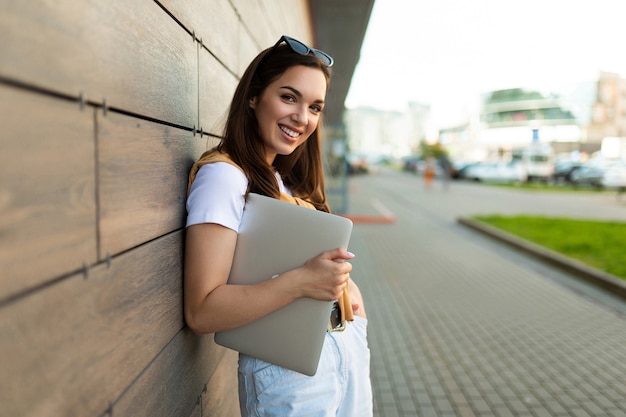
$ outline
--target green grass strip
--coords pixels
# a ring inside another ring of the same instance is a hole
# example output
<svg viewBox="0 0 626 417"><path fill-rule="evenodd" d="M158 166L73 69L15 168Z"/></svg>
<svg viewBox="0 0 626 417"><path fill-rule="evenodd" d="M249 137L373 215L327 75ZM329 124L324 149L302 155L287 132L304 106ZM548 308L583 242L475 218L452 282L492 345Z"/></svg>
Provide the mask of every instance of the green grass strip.
<svg viewBox="0 0 626 417"><path fill-rule="evenodd" d="M474 219L482 222L572 258L626 280L626 223L571 219L563 218L551 218L531 216L519 216L507 217L496 215L489 216L475 216Z"/></svg>

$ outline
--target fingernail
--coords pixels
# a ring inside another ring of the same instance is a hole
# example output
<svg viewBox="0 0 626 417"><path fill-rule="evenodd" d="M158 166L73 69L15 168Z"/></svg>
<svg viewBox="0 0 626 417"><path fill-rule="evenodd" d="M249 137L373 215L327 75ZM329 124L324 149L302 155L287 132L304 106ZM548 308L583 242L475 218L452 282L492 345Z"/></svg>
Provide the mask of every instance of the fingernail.
<svg viewBox="0 0 626 417"><path fill-rule="evenodd" d="M348 251L347 253L348 255L349 256L353 258L355 257L355 254L351 252Z"/></svg>

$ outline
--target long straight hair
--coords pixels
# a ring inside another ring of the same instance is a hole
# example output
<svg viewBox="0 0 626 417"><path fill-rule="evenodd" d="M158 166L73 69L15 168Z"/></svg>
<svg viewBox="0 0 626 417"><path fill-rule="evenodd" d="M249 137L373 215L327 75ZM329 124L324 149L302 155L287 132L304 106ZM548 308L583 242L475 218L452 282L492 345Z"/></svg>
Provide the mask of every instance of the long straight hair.
<svg viewBox="0 0 626 417"><path fill-rule="evenodd" d="M248 192L253 192L279 199L280 192L274 169L280 174L286 187L290 189L293 194L310 202L319 210L330 212L326 197L324 175L322 161L322 148L319 124L309 138L289 155L277 155L272 166L267 163L262 139L259 130L258 122L254 111L250 106L250 100L255 97L260 97L270 83L276 80L290 67L300 65L320 69L324 75L328 86L331 74L330 69L321 63L319 59L310 54L302 55L293 51L285 44L263 50L251 63L244 73L236 89L230 106L222 140L217 147L219 151L227 153L233 161L243 169L249 181Z"/></svg>

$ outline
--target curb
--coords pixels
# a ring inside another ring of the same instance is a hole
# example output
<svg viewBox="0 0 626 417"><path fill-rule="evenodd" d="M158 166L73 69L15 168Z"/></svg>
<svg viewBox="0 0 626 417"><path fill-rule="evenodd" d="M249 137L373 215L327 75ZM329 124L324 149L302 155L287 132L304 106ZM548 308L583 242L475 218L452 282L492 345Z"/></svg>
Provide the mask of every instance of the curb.
<svg viewBox="0 0 626 417"><path fill-rule="evenodd" d="M473 229L523 251L543 261L560 268L581 278L588 282L607 290L620 297L626 300L626 282L618 277L595 268L551 250L518 237L486 224L468 218L460 217L457 222L469 228Z"/></svg>

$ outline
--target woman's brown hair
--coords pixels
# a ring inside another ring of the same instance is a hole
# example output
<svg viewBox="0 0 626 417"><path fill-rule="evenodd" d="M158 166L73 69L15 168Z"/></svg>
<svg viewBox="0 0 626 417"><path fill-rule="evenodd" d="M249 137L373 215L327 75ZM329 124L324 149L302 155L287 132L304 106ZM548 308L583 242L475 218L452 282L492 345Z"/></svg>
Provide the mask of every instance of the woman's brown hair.
<svg viewBox="0 0 626 417"><path fill-rule="evenodd" d="M322 158L322 148L319 125L307 140L289 155L277 155L272 166L268 165L265 158L263 142L260 136L257 119L253 110L250 106L250 100L261 95L269 84L278 78L290 67L301 65L320 69L325 76L328 84L330 80L330 69L312 54L302 55L293 51L287 45L283 44L262 51L251 63L243 75L235 91L229 110L223 137L217 149L228 154L232 160L242 168L249 180L248 191L272 197L279 198L280 192L273 169L276 169L281 176L285 185L294 195L310 202L319 210L330 212L326 197Z"/></svg>

